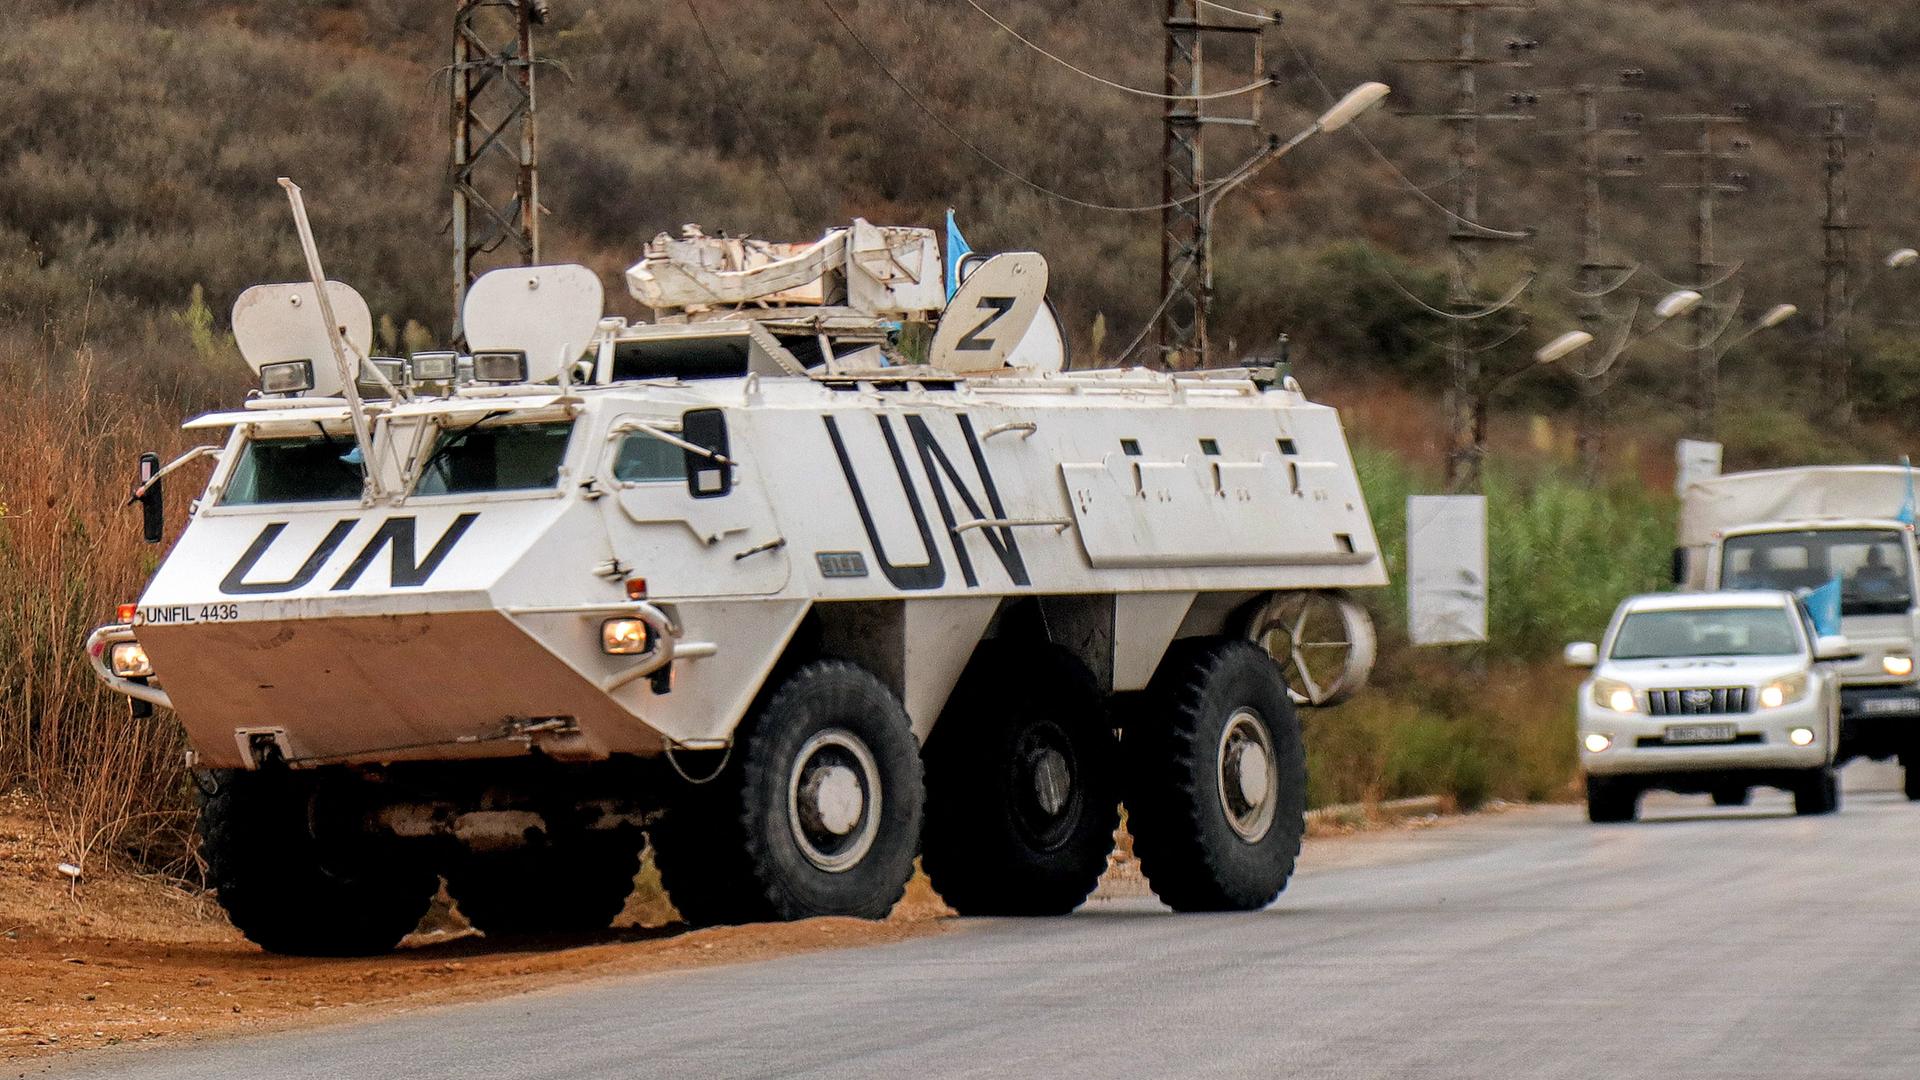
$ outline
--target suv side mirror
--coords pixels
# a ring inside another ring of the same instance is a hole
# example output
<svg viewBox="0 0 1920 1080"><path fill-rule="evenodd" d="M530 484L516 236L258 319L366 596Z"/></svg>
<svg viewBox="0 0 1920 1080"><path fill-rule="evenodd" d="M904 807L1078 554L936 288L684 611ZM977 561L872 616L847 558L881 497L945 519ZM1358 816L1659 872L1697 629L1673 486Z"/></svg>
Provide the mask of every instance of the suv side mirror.
<svg viewBox="0 0 1920 1080"><path fill-rule="evenodd" d="M1843 635L1822 635L1817 639L1815 647L1815 661L1845 661L1859 658L1860 654L1855 651L1849 639Z"/></svg>
<svg viewBox="0 0 1920 1080"><path fill-rule="evenodd" d="M1564 659L1568 666L1578 668L1591 668L1596 666L1599 658L1597 644L1592 642L1577 642L1565 646Z"/></svg>
<svg viewBox="0 0 1920 1080"><path fill-rule="evenodd" d="M712 498L724 496L730 492L734 482L733 463L730 458L730 445L723 411L716 408L690 410L682 416L681 439L702 449L685 451L685 465L690 493L695 498Z"/></svg>
<svg viewBox="0 0 1920 1080"><path fill-rule="evenodd" d="M143 516L143 538L147 544L158 544L163 540L165 525L163 480L156 478L161 466L160 456L149 451L140 455L138 467L138 480L131 500L141 504Z"/></svg>

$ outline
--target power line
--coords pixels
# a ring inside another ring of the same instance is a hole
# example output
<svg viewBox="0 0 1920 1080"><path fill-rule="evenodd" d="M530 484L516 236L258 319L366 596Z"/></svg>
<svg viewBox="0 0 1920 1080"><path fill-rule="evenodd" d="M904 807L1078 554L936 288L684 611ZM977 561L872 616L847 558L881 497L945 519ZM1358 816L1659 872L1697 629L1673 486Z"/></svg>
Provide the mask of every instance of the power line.
<svg viewBox="0 0 1920 1080"><path fill-rule="evenodd" d="M1010 167L983 149L938 114L885 63L878 54L829 0L818 1L867 57L870 62L924 114L952 138L985 163L1016 181L1042 195L1086 209L1123 213L1157 212L1196 201L1204 197L1212 188L1192 193L1180 198L1151 204L1133 205L1106 204L1080 199L1039 183Z"/></svg>
<svg viewBox="0 0 1920 1080"><path fill-rule="evenodd" d="M1460 215L1433 197L1428 191L1405 174L1364 131L1359 120L1348 123L1347 128L1381 164L1385 166L1398 182L1399 186L1459 226L1470 229L1489 239L1523 240L1532 238L1528 232L1496 229ZM1340 98L1318 73L1301 49L1283 29L1280 37L1302 69L1331 104ZM1457 167L1441 184L1453 183L1461 177L1464 170Z"/></svg>
<svg viewBox="0 0 1920 1080"><path fill-rule="evenodd" d="M775 147L753 121L745 108L737 86L732 79L721 54L694 0L686 0L686 5L706 46L729 102L754 142L765 156L776 181L786 195L798 220L804 225L807 217L800 200L786 179Z"/></svg>
<svg viewBox="0 0 1920 1080"><path fill-rule="evenodd" d="M1279 14L1274 12L1258 12L1246 10L1230 6L1210 0L1198 0L1199 4L1204 7L1229 13L1251 19L1276 23L1280 22Z"/></svg>
<svg viewBox="0 0 1920 1080"><path fill-rule="evenodd" d="M1212 101L1238 96L1274 85L1276 80L1269 76L1237 88L1203 94L1170 94L1141 89L1113 81L1079 67L1027 38L973 0L967 0L968 5L1025 46L1076 73L1105 86L1139 96L1166 101Z"/></svg>

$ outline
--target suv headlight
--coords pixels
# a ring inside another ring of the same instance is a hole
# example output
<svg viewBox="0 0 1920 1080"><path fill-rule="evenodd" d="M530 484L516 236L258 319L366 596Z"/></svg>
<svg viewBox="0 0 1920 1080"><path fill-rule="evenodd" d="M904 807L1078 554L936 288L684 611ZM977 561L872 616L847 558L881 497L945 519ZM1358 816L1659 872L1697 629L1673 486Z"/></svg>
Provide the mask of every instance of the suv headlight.
<svg viewBox="0 0 1920 1080"><path fill-rule="evenodd" d="M123 641L113 645L110 655L110 668L116 676L127 679L148 678L154 675L154 670L143 646L136 641Z"/></svg>
<svg viewBox="0 0 1920 1080"><path fill-rule="evenodd" d="M1890 655L1883 656L1882 663L1883 670L1888 676L1903 677L1911 675L1914 670L1914 660L1912 656L1906 655Z"/></svg>
<svg viewBox="0 0 1920 1080"><path fill-rule="evenodd" d="M1804 674L1794 674L1774 680L1761 687L1758 696L1759 703L1762 708L1769 709L1779 708L1799 701L1807 695L1810 684L1808 677Z"/></svg>
<svg viewBox="0 0 1920 1080"><path fill-rule="evenodd" d="M1598 678L1593 681L1592 698L1595 704L1602 708L1618 713L1632 713L1637 711L1637 698L1632 688L1625 683L1610 679Z"/></svg>

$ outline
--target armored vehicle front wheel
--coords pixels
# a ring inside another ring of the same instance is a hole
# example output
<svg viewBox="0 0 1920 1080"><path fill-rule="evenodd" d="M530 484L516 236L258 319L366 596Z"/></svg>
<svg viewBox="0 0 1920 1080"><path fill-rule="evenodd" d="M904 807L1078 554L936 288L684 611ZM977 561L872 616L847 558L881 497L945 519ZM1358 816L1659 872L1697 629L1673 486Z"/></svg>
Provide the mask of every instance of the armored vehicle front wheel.
<svg viewBox="0 0 1920 1080"><path fill-rule="evenodd" d="M1255 910L1268 905L1285 887L1293 871L1305 825L1306 773L1301 728L1278 665L1262 648L1240 639L1204 638L1177 642L1164 658L1148 690L1129 715L1122 742L1129 827L1143 872L1160 900L1179 911Z"/></svg>
<svg viewBox="0 0 1920 1080"><path fill-rule="evenodd" d="M974 915L1059 915L1073 911L1094 889L1112 851L1119 801L1112 725L1091 675L1069 652L1054 645L1017 645L988 640L979 647L926 746L928 804L922 862L936 891L960 913Z"/></svg>
<svg viewBox="0 0 1920 1080"><path fill-rule="evenodd" d="M617 834L561 836L541 845L496 852L464 853L447 868L447 885L461 913L475 927L492 938L541 934L583 934L606 929L625 906L639 868L639 840Z"/></svg>
<svg viewBox="0 0 1920 1080"><path fill-rule="evenodd" d="M1795 813L1799 815L1820 815L1831 814L1839 808L1840 798L1839 781L1837 771L1830 766L1808 770L1793 789Z"/></svg>
<svg viewBox="0 0 1920 1080"><path fill-rule="evenodd" d="M400 858L381 840L347 829L328 829L323 791L283 772L220 771L211 774L212 788L203 792L200 816L201 846L218 899L236 928L271 953L318 956L371 955L388 951L417 926L437 891L437 876L421 864Z"/></svg>
<svg viewBox="0 0 1920 1080"><path fill-rule="evenodd" d="M897 697L873 674L851 663L829 660L810 663L789 674L738 730L733 760L713 781L692 787L652 833L656 859L669 897L688 922L697 925L836 915L882 919L899 900L912 873L925 799L920 755L906 712Z"/></svg>

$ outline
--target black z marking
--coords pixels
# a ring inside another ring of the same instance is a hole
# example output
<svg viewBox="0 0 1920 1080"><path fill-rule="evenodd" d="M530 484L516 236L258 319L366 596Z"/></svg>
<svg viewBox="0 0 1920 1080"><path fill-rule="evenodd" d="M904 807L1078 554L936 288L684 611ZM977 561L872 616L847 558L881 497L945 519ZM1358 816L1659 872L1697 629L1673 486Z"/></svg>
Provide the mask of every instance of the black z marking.
<svg viewBox="0 0 1920 1080"><path fill-rule="evenodd" d="M978 306L979 310L993 312L984 321L963 336L955 346L955 351L990 351L995 345L995 339L980 336L1007 315L1017 303L1016 297L986 297L981 300Z"/></svg>
<svg viewBox="0 0 1920 1080"><path fill-rule="evenodd" d="M346 519L335 524L309 556L292 578L278 582L246 582L245 578L287 528L287 522L269 523L220 583L221 592L228 595L251 595L276 593L296 590L309 583L357 524L358 519Z"/></svg>
<svg viewBox="0 0 1920 1080"><path fill-rule="evenodd" d="M382 550L391 542L391 583L394 588L424 585L450 553L455 545L478 517L478 513L464 513L458 516L422 561L416 562L416 518L398 517L388 520L371 539L332 588L332 591L343 591L351 588Z"/></svg>

